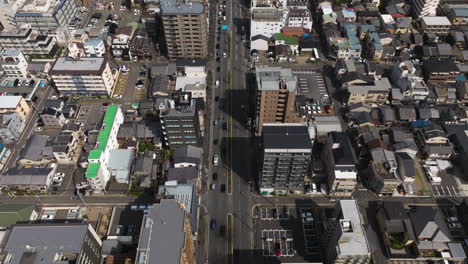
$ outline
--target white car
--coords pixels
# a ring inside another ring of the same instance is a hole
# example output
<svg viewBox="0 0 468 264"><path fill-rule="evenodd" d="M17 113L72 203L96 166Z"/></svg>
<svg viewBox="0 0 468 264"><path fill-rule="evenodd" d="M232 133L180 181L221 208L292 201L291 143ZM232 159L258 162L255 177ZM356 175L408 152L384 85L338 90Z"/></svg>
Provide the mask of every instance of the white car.
<svg viewBox="0 0 468 264"><path fill-rule="evenodd" d="M218 79L216 82L216 86L219 86L219 82L220 83Z"/></svg>
<svg viewBox="0 0 468 264"><path fill-rule="evenodd" d="M213 163L214 165L218 165L219 163L219 159L218 155L214 155L213 159Z"/></svg>
<svg viewBox="0 0 468 264"><path fill-rule="evenodd" d="M122 95L118 94L116 94L115 93L114 98L118 98L118 99L122 98Z"/></svg>
<svg viewBox="0 0 468 264"><path fill-rule="evenodd" d="M63 178L61 177L53 177L53 182L56 182L61 183L63 180Z"/></svg>
<svg viewBox="0 0 468 264"><path fill-rule="evenodd" d="M37 126L36 128L35 126L35 131L43 131L43 127L41 127Z"/></svg>
<svg viewBox="0 0 468 264"><path fill-rule="evenodd" d="M225 52L223 52L223 58L226 58L227 57L227 53Z"/></svg>
<svg viewBox="0 0 468 264"><path fill-rule="evenodd" d="M64 177L65 175L65 173L56 173L56 176L59 177Z"/></svg>

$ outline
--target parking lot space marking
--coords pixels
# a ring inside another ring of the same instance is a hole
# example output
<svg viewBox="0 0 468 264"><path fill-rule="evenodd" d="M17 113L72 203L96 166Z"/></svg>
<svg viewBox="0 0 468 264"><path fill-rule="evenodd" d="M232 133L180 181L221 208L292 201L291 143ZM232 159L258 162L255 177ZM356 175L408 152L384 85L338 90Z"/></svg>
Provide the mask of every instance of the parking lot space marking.
<svg viewBox="0 0 468 264"><path fill-rule="evenodd" d="M262 230L262 248L264 256L294 256L293 242L292 231L290 230L279 229L277 230Z"/></svg>

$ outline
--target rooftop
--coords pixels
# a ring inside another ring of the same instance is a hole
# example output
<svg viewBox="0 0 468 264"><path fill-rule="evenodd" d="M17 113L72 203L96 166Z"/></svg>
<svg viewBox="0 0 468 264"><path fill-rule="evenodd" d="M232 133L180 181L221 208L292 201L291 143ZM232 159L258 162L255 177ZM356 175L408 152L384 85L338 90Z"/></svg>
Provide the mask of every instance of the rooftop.
<svg viewBox="0 0 468 264"><path fill-rule="evenodd" d="M353 166L354 168L355 160L354 154L349 137L345 133L331 132L329 136L330 136L332 145L331 147L335 165Z"/></svg>
<svg viewBox="0 0 468 264"><path fill-rule="evenodd" d="M20 101L22 97L23 96L0 96L0 109L16 109L16 108Z"/></svg>
<svg viewBox="0 0 468 264"><path fill-rule="evenodd" d="M451 22L449 20L446 16L435 16L429 17L431 16L427 16L421 18L424 23L425 24L429 26L438 26L440 25L451 26Z"/></svg>
<svg viewBox="0 0 468 264"><path fill-rule="evenodd" d="M288 152L311 152L312 148L311 140L307 126L303 124L297 124L291 123L289 124L264 124L262 132L263 139L263 143L265 151L270 150L282 150Z"/></svg>
<svg viewBox="0 0 468 264"><path fill-rule="evenodd" d="M186 1L178 0L160 0L160 4L162 13L163 15L172 14L199 14L203 12L204 10L204 6L201 2L197 1L190 0Z"/></svg>
<svg viewBox="0 0 468 264"><path fill-rule="evenodd" d="M28 264L45 263L55 263L54 259L57 253L70 254L79 254L82 248L88 228L88 224L63 224L56 223L50 224L18 225L14 226L5 248L6 252L11 252L13 256L11 264L30 263ZM24 261L24 258L28 258L29 261Z"/></svg>
<svg viewBox="0 0 468 264"><path fill-rule="evenodd" d="M293 76L291 68L273 67L257 67L256 70L257 85L257 89L262 90L269 90L288 89L291 93L297 89L297 77Z"/></svg>
<svg viewBox="0 0 468 264"><path fill-rule="evenodd" d="M138 247L137 258L136 263L179 263L181 260L181 255L184 247L186 235L184 229L185 212L176 200L170 199L162 199L160 204L156 204L149 210L148 214L144 217Z"/></svg>
<svg viewBox="0 0 468 264"><path fill-rule="evenodd" d="M337 250L339 250L339 254L344 255L366 254L370 254L369 246L368 245L366 235L363 230L362 225L360 213L357 204L355 200L340 200L340 205L342 212L342 218L340 221L342 232L341 236L338 242Z"/></svg>
<svg viewBox="0 0 468 264"><path fill-rule="evenodd" d="M90 74L101 74L104 70L107 64L107 57L93 57L76 59L61 57L56 60L49 73L50 75L71 74L81 75Z"/></svg>

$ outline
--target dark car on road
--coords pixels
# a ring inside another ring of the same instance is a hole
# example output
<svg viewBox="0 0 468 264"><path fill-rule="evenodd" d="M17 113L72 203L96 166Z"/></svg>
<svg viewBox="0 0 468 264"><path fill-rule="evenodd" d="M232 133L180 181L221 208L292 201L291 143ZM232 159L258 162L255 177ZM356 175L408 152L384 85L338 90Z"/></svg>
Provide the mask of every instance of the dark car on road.
<svg viewBox="0 0 468 264"><path fill-rule="evenodd" d="M222 128L225 130L227 130L227 124L225 121L222 125Z"/></svg>
<svg viewBox="0 0 468 264"><path fill-rule="evenodd" d="M213 218L210 222L210 227L213 231L216 227L216 220L214 219Z"/></svg>
<svg viewBox="0 0 468 264"><path fill-rule="evenodd" d="M226 190L226 185L225 184L221 184L220 191L224 193Z"/></svg>
<svg viewBox="0 0 468 264"><path fill-rule="evenodd" d="M214 139L213 144L216 145L218 144L218 139Z"/></svg>
<svg viewBox="0 0 468 264"><path fill-rule="evenodd" d="M219 96L216 96L215 99L216 102L219 101Z"/></svg>
<svg viewBox="0 0 468 264"><path fill-rule="evenodd" d="M225 225L221 225L220 228L220 234L221 236L225 236L226 230L226 226Z"/></svg>
<svg viewBox="0 0 468 264"><path fill-rule="evenodd" d="M216 174L218 173L213 173L212 177L214 181L217 180L218 175Z"/></svg>

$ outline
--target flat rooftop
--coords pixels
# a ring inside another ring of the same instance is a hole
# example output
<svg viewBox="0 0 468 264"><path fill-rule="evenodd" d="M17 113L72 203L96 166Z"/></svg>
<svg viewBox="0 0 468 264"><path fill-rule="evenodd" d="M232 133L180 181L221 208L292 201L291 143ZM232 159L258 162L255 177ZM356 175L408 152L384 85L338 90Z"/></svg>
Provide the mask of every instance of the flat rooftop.
<svg viewBox="0 0 468 264"><path fill-rule="evenodd" d="M53 0L28 0L22 8L20 8L15 16L37 16L37 13L40 13L40 16L51 16L53 15L56 8L60 7L67 1L74 1L72 0L59 0L61 1Z"/></svg>
<svg viewBox="0 0 468 264"><path fill-rule="evenodd" d="M340 205L342 212L342 219L340 219L342 234L338 242L337 250L339 250L342 255L369 254L370 252L366 236L362 227L361 216L357 204L355 200L341 200ZM346 223L350 224L348 227Z"/></svg>
<svg viewBox="0 0 468 264"><path fill-rule="evenodd" d="M311 138L310 137L307 126L300 124L264 124L262 132L263 134L263 142L265 149L278 149L291 150L296 153L299 149L302 152L311 152L312 146Z"/></svg>
<svg viewBox="0 0 468 264"><path fill-rule="evenodd" d="M204 10L204 6L200 1L188 0L187 1L181 0L160 0L160 2L161 10L163 15L172 14L199 14L203 12Z"/></svg>
<svg viewBox="0 0 468 264"><path fill-rule="evenodd" d="M91 58L86 58L74 59L63 57L61 57L56 60L49 73L51 75L76 74L74 75L95 74L102 74L107 64L107 57Z"/></svg>
<svg viewBox="0 0 468 264"><path fill-rule="evenodd" d="M23 96L0 96L0 109L16 109L16 108L20 101L22 97Z"/></svg>

